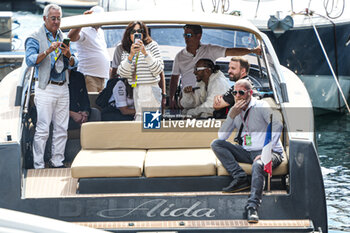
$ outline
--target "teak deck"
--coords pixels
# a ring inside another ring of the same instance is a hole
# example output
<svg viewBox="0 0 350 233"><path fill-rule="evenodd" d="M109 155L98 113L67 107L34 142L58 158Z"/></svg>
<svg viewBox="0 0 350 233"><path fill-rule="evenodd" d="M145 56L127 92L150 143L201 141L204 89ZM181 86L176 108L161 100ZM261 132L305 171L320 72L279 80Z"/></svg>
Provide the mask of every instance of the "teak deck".
<svg viewBox="0 0 350 233"><path fill-rule="evenodd" d="M23 183L24 185L24 198L56 198L79 197L93 197L116 196L177 196L210 195L234 195L236 194L231 194L219 192L182 192L160 193L132 193L110 194L77 194L78 179L72 178L71 175L71 168L63 168L61 169L28 169ZM269 192L265 192L264 195L270 195L287 194L286 190L276 190ZM250 192L240 192L235 195L248 195Z"/></svg>

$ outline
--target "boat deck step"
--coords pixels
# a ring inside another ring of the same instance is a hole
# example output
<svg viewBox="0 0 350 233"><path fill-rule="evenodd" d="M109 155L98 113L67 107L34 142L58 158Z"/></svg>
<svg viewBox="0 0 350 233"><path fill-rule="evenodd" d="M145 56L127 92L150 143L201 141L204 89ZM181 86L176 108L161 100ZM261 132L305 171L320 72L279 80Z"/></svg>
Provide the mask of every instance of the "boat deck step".
<svg viewBox="0 0 350 233"><path fill-rule="evenodd" d="M195 220L173 221L145 221L115 222L76 222L76 224L93 228L104 229L109 231L128 232L135 232L139 233L144 232L166 232L170 233L181 232L250 232L314 232L314 228L311 220L307 219L303 219L299 220L261 220L257 223L249 223L245 220Z"/></svg>
<svg viewBox="0 0 350 233"><path fill-rule="evenodd" d="M137 196L182 196L205 195L220 195L224 196L229 195L248 195L250 192L242 192L233 194L223 193L220 191L196 192L165 192L161 193L157 192L151 193L111 193L89 194L81 194L77 193L78 183L78 179L72 178L70 168L63 168L59 169L28 169L25 176L24 185L24 189L23 198L66 198L73 197L77 198L96 197L114 197ZM264 195L286 195L288 191L284 190L274 190L270 192L264 192Z"/></svg>

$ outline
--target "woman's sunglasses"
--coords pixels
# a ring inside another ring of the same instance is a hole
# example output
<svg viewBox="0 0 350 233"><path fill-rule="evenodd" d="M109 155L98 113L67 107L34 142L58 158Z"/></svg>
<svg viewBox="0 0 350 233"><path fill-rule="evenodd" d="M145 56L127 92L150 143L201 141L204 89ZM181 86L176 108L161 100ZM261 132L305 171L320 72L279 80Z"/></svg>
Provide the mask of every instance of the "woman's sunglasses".
<svg viewBox="0 0 350 233"><path fill-rule="evenodd" d="M139 33L143 33L143 29L136 29L138 30L133 29L132 31L131 29L131 34Z"/></svg>
<svg viewBox="0 0 350 233"><path fill-rule="evenodd" d="M241 90L237 91L232 91L232 94L235 96L238 94L242 96L246 94L249 90L243 91L245 90Z"/></svg>

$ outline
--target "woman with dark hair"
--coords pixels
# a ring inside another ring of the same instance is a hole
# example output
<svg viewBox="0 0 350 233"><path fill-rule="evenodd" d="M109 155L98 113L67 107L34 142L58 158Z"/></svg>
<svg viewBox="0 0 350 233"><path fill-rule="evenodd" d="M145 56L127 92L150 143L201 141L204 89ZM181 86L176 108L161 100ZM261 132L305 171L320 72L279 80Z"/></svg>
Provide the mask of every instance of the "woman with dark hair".
<svg viewBox="0 0 350 233"><path fill-rule="evenodd" d="M129 23L126 29L123 37L122 44L123 52L121 58L121 62L118 68L118 73L121 77L126 78L133 88L134 103L136 112L135 116L135 120L142 120L142 112L146 110L153 110L151 111L159 110L161 105L161 90L158 85L160 78L160 74L163 70L164 66L163 61L161 58L160 51L157 42L153 41L149 35L148 28L144 23L137 21Z"/></svg>

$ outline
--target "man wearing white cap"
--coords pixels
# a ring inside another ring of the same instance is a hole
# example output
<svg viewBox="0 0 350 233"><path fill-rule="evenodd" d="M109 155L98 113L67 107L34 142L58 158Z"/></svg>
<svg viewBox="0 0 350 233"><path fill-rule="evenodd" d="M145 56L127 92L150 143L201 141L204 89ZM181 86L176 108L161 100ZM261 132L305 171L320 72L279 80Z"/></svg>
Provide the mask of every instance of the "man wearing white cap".
<svg viewBox="0 0 350 233"><path fill-rule="evenodd" d="M72 29L69 31L68 36L73 42L77 41L77 49L79 60L78 71L84 74L85 78L86 85L88 92L101 92L104 87L105 79L109 79L109 72L110 60L105 39L103 30L98 26L88 27ZM84 12L84 14L96 14L100 13L104 11L102 7L98 6L94 6L89 10Z"/></svg>

